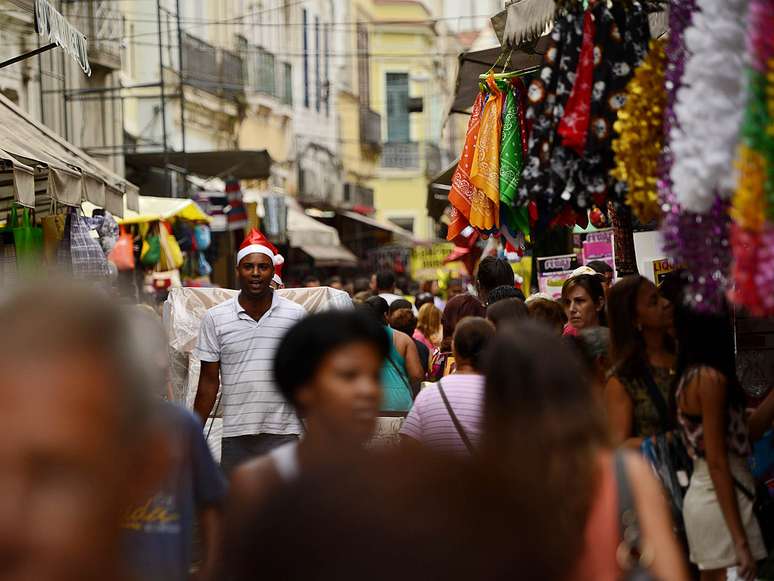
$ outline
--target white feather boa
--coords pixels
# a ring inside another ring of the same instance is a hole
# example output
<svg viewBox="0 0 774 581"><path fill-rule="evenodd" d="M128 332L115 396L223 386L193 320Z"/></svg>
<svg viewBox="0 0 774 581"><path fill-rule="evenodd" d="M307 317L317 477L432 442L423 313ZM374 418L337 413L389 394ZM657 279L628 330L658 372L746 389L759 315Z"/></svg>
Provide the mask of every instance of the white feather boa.
<svg viewBox="0 0 774 581"><path fill-rule="evenodd" d="M697 0L697 10L694 14L692 24L685 32L687 59L681 87L678 92L675 107L677 122L671 133L671 147L674 159L671 174L676 199L684 209L697 213L705 213L709 211L716 196L730 198L736 183L734 161L745 104L746 25L748 0Z"/></svg>

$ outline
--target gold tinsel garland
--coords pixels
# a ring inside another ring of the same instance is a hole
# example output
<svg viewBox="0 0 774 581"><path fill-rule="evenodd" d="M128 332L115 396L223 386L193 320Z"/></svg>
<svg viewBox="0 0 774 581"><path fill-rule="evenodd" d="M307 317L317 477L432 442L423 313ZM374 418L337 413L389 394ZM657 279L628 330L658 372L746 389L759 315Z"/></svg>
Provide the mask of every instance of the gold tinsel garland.
<svg viewBox="0 0 774 581"><path fill-rule="evenodd" d="M611 172L611 176L627 185L626 201L641 222L647 223L661 216L657 186L659 162L663 144L663 119L666 103L665 74L666 60L664 39L651 40L649 54L637 69L627 87L627 101L620 110L614 128L618 135L612 144L615 155L615 167Z"/></svg>

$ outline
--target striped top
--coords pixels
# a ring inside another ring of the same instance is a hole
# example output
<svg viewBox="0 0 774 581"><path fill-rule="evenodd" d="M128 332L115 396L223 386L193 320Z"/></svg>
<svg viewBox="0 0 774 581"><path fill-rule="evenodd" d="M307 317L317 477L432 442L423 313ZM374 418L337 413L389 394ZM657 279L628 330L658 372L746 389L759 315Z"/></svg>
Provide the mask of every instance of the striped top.
<svg viewBox="0 0 774 581"><path fill-rule="evenodd" d="M223 437L263 434L301 434L302 428L293 406L285 400L276 387L273 378L273 362L276 349L287 331L307 313L301 306L274 293L271 307L259 321L253 320L239 303L238 296L208 310L202 321L198 342L194 355L204 362L220 362L223 420Z"/></svg>
<svg viewBox="0 0 774 581"><path fill-rule="evenodd" d="M435 384L422 390L417 397L400 433L418 441L433 450L468 455L466 447L457 431ZM474 447L478 445L481 435L481 425L484 390L484 377L480 375L460 375L454 374L443 378L442 384L450 405L460 422Z"/></svg>

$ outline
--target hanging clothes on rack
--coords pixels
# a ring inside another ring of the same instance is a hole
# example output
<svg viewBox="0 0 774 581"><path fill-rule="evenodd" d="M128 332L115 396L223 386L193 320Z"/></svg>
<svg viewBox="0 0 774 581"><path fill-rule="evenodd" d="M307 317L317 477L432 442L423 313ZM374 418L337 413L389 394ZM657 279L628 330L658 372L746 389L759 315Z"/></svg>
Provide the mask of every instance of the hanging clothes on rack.
<svg viewBox="0 0 774 581"><path fill-rule="evenodd" d="M485 234L494 234L500 229L500 145L502 132L504 95L494 79L494 75L490 73L486 80L486 87L489 93L483 112L476 150L471 171L471 182L476 189L473 194L470 216L470 224Z"/></svg>
<svg viewBox="0 0 774 581"><path fill-rule="evenodd" d="M595 2L585 12L578 3L568 7L557 19L540 78L534 80L530 87L528 116L534 123L529 145L529 163L525 166L519 198L536 200L543 220L558 225L582 224L587 222L587 211L595 207L604 211L616 182L609 174L614 164L612 146L613 128L618 112L626 101L626 87L635 69L646 55L650 33L646 10L638 0L626 3Z"/></svg>
<svg viewBox="0 0 774 581"><path fill-rule="evenodd" d="M463 150L458 164L452 179L450 192L448 197L452 210L451 220L448 229L447 240L455 240L464 230L470 226L470 217L473 194L475 189L470 178L470 174L475 154L485 99L484 93L479 93L474 103L466 134Z"/></svg>

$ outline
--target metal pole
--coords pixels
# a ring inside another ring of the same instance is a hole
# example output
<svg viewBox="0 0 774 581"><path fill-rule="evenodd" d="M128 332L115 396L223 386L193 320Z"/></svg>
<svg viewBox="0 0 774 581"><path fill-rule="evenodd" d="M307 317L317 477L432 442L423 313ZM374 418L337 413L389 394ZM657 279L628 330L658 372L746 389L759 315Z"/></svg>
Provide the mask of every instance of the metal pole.
<svg viewBox="0 0 774 581"><path fill-rule="evenodd" d="M42 53L50 50L58 46L56 43L50 43L50 44L40 47L31 51L26 52L5 61L0 62L0 68L3 68L9 66L27 58L38 55Z"/></svg>
<svg viewBox="0 0 774 581"><path fill-rule="evenodd" d="M166 110L165 87L163 65L163 40L161 20L161 0L157 0L157 23L159 48L158 52L159 60L159 70L160 78L159 82L160 88L161 108L162 130L162 141L165 154L168 152L167 130L166 119Z"/></svg>
<svg viewBox="0 0 774 581"><path fill-rule="evenodd" d="M176 0L177 31L178 49L178 55L180 71L179 79L180 107L181 136L182 144L181 151L186 152L186 137L185 114L185 99L184 88L183 65L183 51L182 38L181 19L180 0Z"/></svg>

